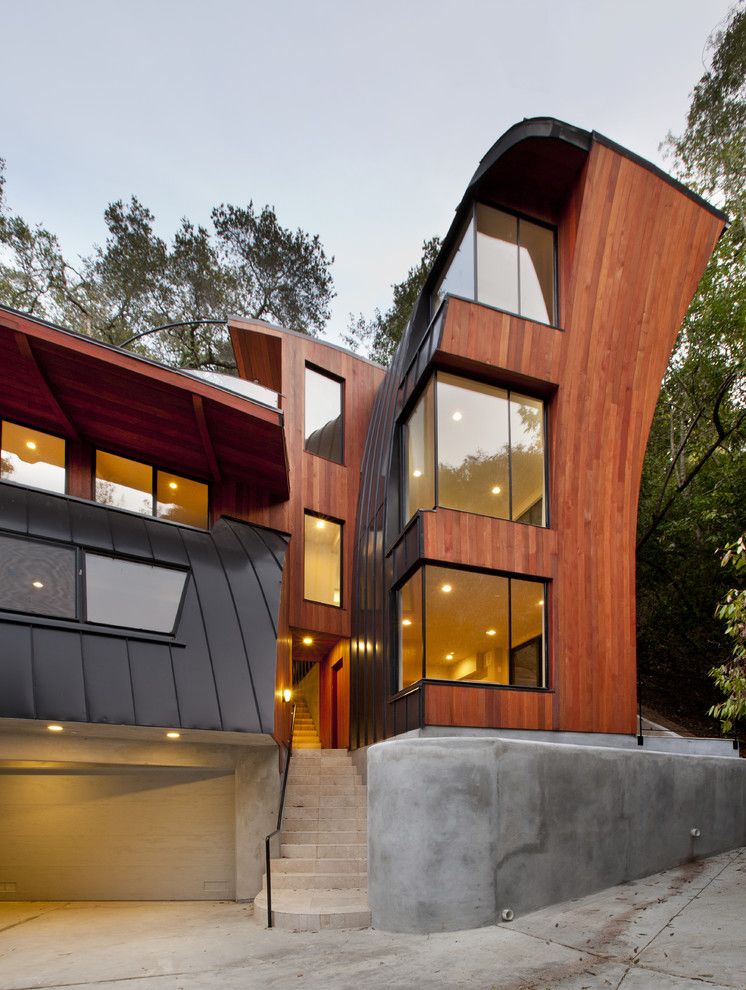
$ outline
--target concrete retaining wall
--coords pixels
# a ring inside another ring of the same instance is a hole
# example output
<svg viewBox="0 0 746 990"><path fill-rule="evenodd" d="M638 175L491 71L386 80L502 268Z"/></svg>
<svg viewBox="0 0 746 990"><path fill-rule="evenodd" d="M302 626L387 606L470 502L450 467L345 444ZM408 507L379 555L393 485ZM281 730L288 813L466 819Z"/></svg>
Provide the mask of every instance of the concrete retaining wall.
<svg viewBox="0 0 746 990"><path fill-rule="evenodd" d="M369 896L374 928L405 932L431 932L464 929L495 923L504 908L520 914L679 865L697 855L708 855L746 844L746 761L704 756L688 756L538 742L450 737L446 739L398 739L368 748L369 852ZM702 830L699 839L690 835L693 826Z"/></svg>

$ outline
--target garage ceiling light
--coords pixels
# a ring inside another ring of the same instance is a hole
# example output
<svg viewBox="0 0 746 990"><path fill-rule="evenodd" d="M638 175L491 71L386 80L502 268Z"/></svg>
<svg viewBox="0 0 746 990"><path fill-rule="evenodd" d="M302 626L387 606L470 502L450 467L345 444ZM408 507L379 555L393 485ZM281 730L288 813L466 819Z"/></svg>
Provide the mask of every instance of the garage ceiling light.
<svg viewBox="0 0 746 990"><path fill-rule="evenodd" d="M47 730L51 732L60 732L64 731L63 726L56 724L47 724Z"/></svg>
<svg viewBox="0 0 746 990"><path fill-rule="evenodd" d="M180 732L176 731L170 731L166 733L166 737L169 739L176 739L180 738Z"/></svg>

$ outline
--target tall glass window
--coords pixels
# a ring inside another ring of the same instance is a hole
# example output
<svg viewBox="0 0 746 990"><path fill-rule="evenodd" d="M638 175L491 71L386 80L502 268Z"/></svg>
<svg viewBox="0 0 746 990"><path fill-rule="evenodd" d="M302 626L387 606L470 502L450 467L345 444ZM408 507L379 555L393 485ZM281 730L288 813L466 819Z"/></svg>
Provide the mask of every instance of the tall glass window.
<svg viewBox="0 0 746 990"><path fill-rule="evenodd" d="M422 678L422 657L424 649L426 679L489 683L537 688L545 685L544 631L545 583L471 571L427 565L419 569L398 593L400 630L400 689ZM424 582L424 611L422 615Z"/></svg>
<svg viewBox="0 0 746 990"><path fill-rule="evenodd" d="M100 503L185 524L203 528L208 527L209 495L209 485L168 472L155 469L150 465L102 451L96 451L95 500Z"/></svg>
<svg viewBox="0 0 746 990"><path fill-rule="evenodd" d="M64 494L66 487L65 439L3 420L0 424L0 479Z"/></svg>
<svg viewBox="0 0 746 990"><path fill-rule="evenodd" d="M541 224L483 204L476 204L474 215L432 296L431 309L433 314L446 294L457 295L541 322L552 324L556 322L555 258L556 254L555 231Z"/></svg>
<svg viewBox="0 0 746 990"><path fill-rule="evenodd" d="M403 425L402 464L403 523L407 522L417 510L439 506L541 526L546 525L544 413L544 402L497 387L438 372ZM437 448L437 470L433 469Z"/></svg>
<svg viewBox="0 0 746 990"><path fill-rule="evenodd" d="M305 450L338 463L344 463L343 385L341 381L307 366L305 372Z"/></svg>
<svg viewBox="0 0 746 990"><path fill-rule="evenodd" d="M341 593L342 581L342 524L332 520L306 512L304 530L304 599L338 607L342 605Z"/></svg>

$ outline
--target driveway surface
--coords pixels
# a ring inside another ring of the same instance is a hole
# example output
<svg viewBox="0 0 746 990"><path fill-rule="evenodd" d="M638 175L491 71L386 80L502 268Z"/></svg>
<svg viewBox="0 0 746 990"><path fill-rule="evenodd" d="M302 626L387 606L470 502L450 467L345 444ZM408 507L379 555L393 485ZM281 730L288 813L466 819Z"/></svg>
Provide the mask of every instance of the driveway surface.
<svg viewBox="0 0 746 990"><path fill-rule="evenodd" d="M746 848L514 919L512 923L468 931L427 936L395 935L373 930L303 933L264 930L253 918L251 906L226 902L0 903L0 990L67 987L121 990L238 990L302 988L365 990L372 988L462 988L494 990L699 990L746 989Z"/></svg>

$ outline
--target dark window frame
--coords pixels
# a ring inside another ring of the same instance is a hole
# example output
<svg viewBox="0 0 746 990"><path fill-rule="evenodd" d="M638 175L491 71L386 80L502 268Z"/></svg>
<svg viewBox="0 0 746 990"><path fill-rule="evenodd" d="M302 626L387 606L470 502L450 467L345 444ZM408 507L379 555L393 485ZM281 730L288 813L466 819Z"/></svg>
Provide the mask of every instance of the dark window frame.
<svg viewBox="0 0 746 990"><path fill-rule="evenodd" d="M345 555L344 551L345 521L312 509L304 508L303 513L303 564L302 571L303 593L303 601L319 606L338 610L345 609L344 581L345 575ZM305 528L305 522L306 516L319 519L336 524L340 527L340 600L339 604L318 601L306 597L305 592L306 551Z"/></svg>
<svg viewBox="0 0 746 990"><path fill-rule="evenodd" d="M346 467L346 379L310 361L305 361L304 366L303 397L303 431L304 437L303 452L313 456L318 457L330 463L338 464L342 467ZM309 369L313 372L336 383L340 386L341 450L341 460L337 461L324 455L308 449L306 445L306 374Z"/></svg>
<svg viewBox="0 0 746 990"><path fill-rule="evenodd" d="M167 522L203 531L210 529L212 523L213 493L212 484L204 479L187 474L181 471L171 469L161 464L140 460L132 456L100 446L93 446L91 450L91 501L112 510L120 511L145 518L154 518L161 522ZM117 457L147 466L151 471L151 487L152 509L151 513L144 513L118 506L111 506L97 500L96 495L96 483L98 479L96 461L96 456L98 452ZM167 473L206 486L207 490L207 517L205 526L201 527L157 515L158 502L157 493L158 472Z"/></svg>
<svg viewBox="0 0 746 990"><path fill-rule="evenodd" d="M70 450L69 437L59 433L45 429L9 417L1 416L0 421L0 450L3 450L2 439L2 424L6 422L18 427L30 429L47 435L63 441L65 454L64 472L65 478L64 492L59 492L27 484L26 482L19 482L8 479L0 479L0 482L12 484L38 491L44 491L59 495L68 495L70 474L69 467Z"/></svg>

